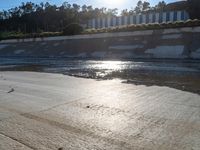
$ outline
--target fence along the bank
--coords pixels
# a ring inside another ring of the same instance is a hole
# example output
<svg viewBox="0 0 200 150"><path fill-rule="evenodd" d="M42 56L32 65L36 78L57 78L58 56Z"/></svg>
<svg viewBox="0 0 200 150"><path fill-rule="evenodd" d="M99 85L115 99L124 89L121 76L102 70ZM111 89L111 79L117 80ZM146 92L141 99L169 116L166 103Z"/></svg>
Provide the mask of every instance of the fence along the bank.
<svg viewBox="0 0 200 150"><path fill-rule="evenodd" d="M138 24L157 23L171 22L180 21L184 21L190 18L187 12L183 10L184 11L177 11L159 12L152 13L133 15L116 17L98 18L93 19L88 21L88 28L97 28L95 29L101 28L105 28L119 26L123 25Z"/></svg>

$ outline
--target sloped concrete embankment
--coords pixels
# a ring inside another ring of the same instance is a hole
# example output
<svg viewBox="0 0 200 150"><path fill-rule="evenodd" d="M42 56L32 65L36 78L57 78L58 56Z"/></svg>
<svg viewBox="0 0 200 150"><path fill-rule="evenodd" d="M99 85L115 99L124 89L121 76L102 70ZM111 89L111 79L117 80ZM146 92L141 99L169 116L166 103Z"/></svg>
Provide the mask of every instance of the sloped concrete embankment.
<svg viewBox="0 0 200 150"><path fill-rule="evenodd" d="M200 95L165 87L123 84L118 80L111 80L97 81L90 79L75 78L58 74L37 73L29 72L0 72L0 150L58 150L62 148L64 150L93 150L91 149L100 150L199 150L200 144Z"/></svg>
<svg viewBox="0 0 200 150"><path fill-rule="evenodd" d="M0 56L20 56L43 57L61 57L100 58L158 58L181 59L200 59L200 27L189 27L185 28L169 29L155 30L151 30L130 32L108 33L104 33L88 35L65 36L55 37L41 38L31 39L9 40L5 40L0 42Z"/></svg>

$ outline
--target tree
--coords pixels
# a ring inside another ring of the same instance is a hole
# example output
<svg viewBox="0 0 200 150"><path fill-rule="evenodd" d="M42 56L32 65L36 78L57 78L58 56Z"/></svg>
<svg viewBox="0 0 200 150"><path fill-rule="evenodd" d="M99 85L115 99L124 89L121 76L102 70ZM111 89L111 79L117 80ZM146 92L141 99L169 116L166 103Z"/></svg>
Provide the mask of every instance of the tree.
<svg viewBox="0 0 200 150"><path fill-rule="evenodd" d="M71 23L73 24L70 24L64 28L63 33L65 35L71 35L80 34L83 30L83 29L80 25L76 23Z"/></svg>
<svg viewBox="0 0 200 150"><path fill-rule="evenodd" d="M145 1L144 0L142 7L142 11L148 11L150 8L150 3Z"/></svg>
<svg viewBox="0 0 200 150"><path fill-rule="evenodd" d="M142 12L143 4L141 0L139 0L136 7L135 7L134 11L137 15L138 14Z"/></svg>
<svg viewBox="0 0 200 150"><path fill-rule="evenodd" d="M82 12L87 12L88 10L87 11L87 6L85 5L83 5L81 9L82 9Z"/></svg>
<svg viewBox="0 0 200 150"><path fill-rule="evenodd" d="M103 13L105 16L109 16L110 17L111 16L112 17L117 15L118 11L118 9L116 8L112 9L108 9L108 10L103 12ZM106 9L105 8L105 10L106 10Z"/></svg>
<svg viewBox="0 0 200 150"><path fill-rule="evenodd" d="M3 20L4 19L4 15L3 12L0 11L0 20Z"/></svg>
<svg viewBox="0 0 200 150"><path fill-rule="evenodd" d="M134 10L131 10L130 13L136 13L137 14L150 10L151 6L150 8L150 3L145 1L143 2L140 0L139 0L136 7L135 6Z"/></svg>
<svg viewBox="0 0 200 150"><path fill-rule="evenodd" d="M191 19L200 19L200 0L187 0L188 7L188 11Z"/></svg>
<svg viewBox="0 0 200 150"><path fill-rule="evenodd" d="M129 11L127 9L124 9L123 11L122 9L121 16L128 16L129 15Z"/></svg>
<svg viewBox="0 0 200 150"><path fill-rule="evenodd" d="M73 4L73 10L74 8L75 12L78 12L80 10L80 6L76 4Z"/></svg>
<svg viewBox="0 0 200 150"><path fill-rule="evenodd" d="M44 31L46 32L63 31L64 27L66 27L71 24L75 23L80 24L86 24L90 19L97 18L103 18L116 16L118 14L118 10L116 8L110 9L104 7L100 8L95 8L86 5L80 6L76 4L69 4L68 2L64 2L61 6L51 5L49 2L37 4L30 2L25 3L21 3L21 5L17 7L12 8L8 10L3 10L0 14L0 31L14 31L29 32L31 33ZM168 8L172 9L176 8L178 10L185 8L185 2L183 1L178 2L166 5L164 1L159 2L155 7L156 8L150 7L150 3L146 0L146 1L139 0L136 7L129 11L126 9L122 10L121 15L126 15L144 13L153 10L157 11L158 10L168 10ZM187 5L189 13L192 18L200 18L199 12L200 0L188 0Z"/></svg>
<svg viewBox="0 0 200 150"><path fill-rule="evenodd" d="M19 6L19 8L21 11L22 15L27 14L29 14L33 12L34 10L35 4L31 2L27 2L26 4L24 3L23 2L21 6Z"/></svg>
<svg viewBox="0 0 200 150"><path fill-rule="evenodd" d="M162 12L165 8L167 4L166 5L165 1L162 1L160 2L154 7L158 10L162 10Z"/></svg>

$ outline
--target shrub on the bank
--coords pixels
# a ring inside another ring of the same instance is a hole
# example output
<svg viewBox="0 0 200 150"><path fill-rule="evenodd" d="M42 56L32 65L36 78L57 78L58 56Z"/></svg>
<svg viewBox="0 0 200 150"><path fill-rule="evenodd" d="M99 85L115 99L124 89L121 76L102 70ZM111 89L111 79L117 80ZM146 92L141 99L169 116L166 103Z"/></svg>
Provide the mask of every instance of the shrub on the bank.
<svg viewBox="0 0 200 150"><path fill-rule="evenodd" d="M184 21L177 21L173 23L174 27L180 27L184 26Z"/></svg>
<svg viewBox="0 0 200 150"><path fill-rule="evenodd" d="M34 33L28 33L24 34L26 33L16 32L1 32L0 35L0 40L9 39L19 39L32 38L43 37L58 36L62 35L61 32L50 32Z"/></svg>
<svg viewBox="0 0 200 150"><path fill-rule="evenodd" d="M192 20L191 19L191 24L194 26L200 25L200 20L196 19Z"/></svg>
<svg viewBox="0 0 200 150"><path fill-rule="evenodd" d="M147 30L159 29L172 28L185 27L189 27L200 26L200 20L196 19L195 20L179 21L173 22L161 23L157 23L141 24L137 24L122 26L112 27L108 28L94 29L88 29L83 32L85 34L103 33L110 32L125 32L130 31Z"/></svg>
<svg viewBox="0 0 200 150"><path fill-rule="evenodd" d="M200 26L200 20L196 19L193 20L189 19L183 24L186 26L192 27L195 26Z"/></svg>
<svg viewBox="0 0 200 150"><path fill-rule="evenodd" d="M80 26L80 25L76 23L71 23L73 24L70 24L63 29L63 34L66 35L71 35L80 34L83 30L82 26Z"/></svg>
<svg viewBox="0 0 200 150"><path fill-rule="evenodd" d="M33 33L29 33L27 34L19 32L1 32L0 35L0 40L9 39L20 39L27 38L46 37L55 36L66 35L85 34L107 33L110 32L127 32L145 30L164 29L170 28L189 27L200 26L200 20L194 19L196 20L190 20L190 19L186 21L177 21L175 22L159 23L139 24L126 25L113 27L97 29L85 29L83 32L83 29L79 24L75 23L69 25L64 29L62 33L60 32L49 32Z"/></svg>
<svg viewBox="0 0 200 150"><path fill-rule="evenodd" d="M61 32L43 32L36 35L39 37L45 37L56 36L60 36L61 34Z"/></svg>
<svg viewBox="0 0 200 150"><path fill-rule="evenodd" d="M1 40L6 39L16 39L23 38L23 33L19 32L1 32L0 34L0 38Z"/></svg>

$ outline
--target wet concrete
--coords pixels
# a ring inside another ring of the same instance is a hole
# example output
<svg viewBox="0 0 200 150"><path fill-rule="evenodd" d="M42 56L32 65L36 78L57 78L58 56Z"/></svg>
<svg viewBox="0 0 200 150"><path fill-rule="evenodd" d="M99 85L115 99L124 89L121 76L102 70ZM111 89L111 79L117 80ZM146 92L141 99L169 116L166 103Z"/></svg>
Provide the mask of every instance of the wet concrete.
<svg viewBox="0 0 200 150"><path fill-rule="evenodd" d="M122 149L145 150L199 150L200 146L200 95L167 87L151 86L128 84L121 83L121 80L110 80L96 81L92 79L85 79L66 76L58 74L39 73L27 72L0 72L0 149L4 150L11 149L37 149L41 150L52 149L75 149ZM7 93L13 89L15 91Z"/></svg>

